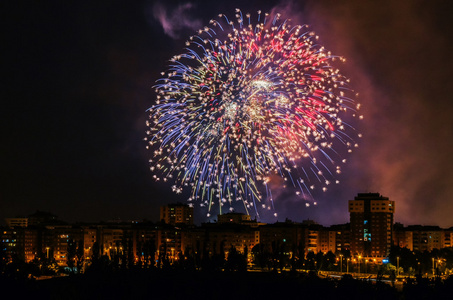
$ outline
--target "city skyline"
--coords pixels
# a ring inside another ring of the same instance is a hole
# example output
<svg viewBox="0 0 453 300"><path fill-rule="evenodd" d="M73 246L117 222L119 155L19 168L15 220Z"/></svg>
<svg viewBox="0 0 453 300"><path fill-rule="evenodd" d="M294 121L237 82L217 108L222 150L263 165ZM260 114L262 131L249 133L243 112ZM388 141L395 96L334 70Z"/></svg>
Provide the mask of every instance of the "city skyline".
<svg viewBox="0 0 453 300"><path fill-rule="evenodd" d="M202 1L183 6L187 2L139 1L132 3L118 1L108 4L78 2L62 4L7 4L5 10L5 70L9 77L2 92L5 104L2 113L4 145L2 149L2 190L0 194L0 219L29 214L37 210L49 211L70 222L120 218L157 220L160 205L179 201L185 203L185 198L171 192L171 184L154 183L148 164L150 153L145 150L146 110L154 103L155 95L152 86L166 68L171 55L180 54L186 39L196 27L203 27L220 12L233 16L236 6L247 12L277 10L298 24L309 24L329 50L348 59L342 69L351 80L351 85L359 94L358 102L362 104L364 118L356 130L363 133L358 149L351 154L338 177L340 184L332 186L326 193L314 191L313 196L317 204L307 207L288 190L279 188L275 203L278 218L263 216L265 222L312 219L322 224L338 224L349 218L345 203L358 193L378 192L396 202L395 221L405 224L437 225L446 228L452 226L453 196L453 160L449 150L453 144L452 88L450 72L453 60L449 53L453 43L450 37L451 20L448 12L452 4L443 2L388 1L349 1L343 4L332 1L304 1L297 4L290 1L253 1L245 6L234 1L218 4ZM165 18L173 27L163 27Z"/></svg>
<svg viewBox="0 0 453 300"><path fill-rule="evenodd" d="M224 221L234 214L238 218L246 217L247 220L261 224L273 224L289 222L296 224L299 223L315 224L327 227L332 226L349 225L351 221L351 202L368 198L371 199L382 199L386 200L392 204L392 223L394 226L423 227L435 227L441 229L453 229L453 226L440 226L433 223L420 224L399 222L396 217L398 211L397 204L389 198L379 193L370 193L359 193L350 200L346 201L344 209L348 212L347 219L342 222L334 223L330 222L326 223L319 222L319 220L308 217L304 219L276 218L270 222L263 222L243 212L230 211L214 215L209 218L202 216L205 211L197 207L191 207L188 203L182 202L166 203L160 206L157 219L138 218L132 219L123 219L119 217L110 219L78 220L69 221L61 218L52 211L37 210L28 212L27 214L7 216L0 221L0 226L15 227L13 226L26 227L30 225L35 226L31 224L24 219L32 218L36 219L37 217L51 219L55 224L84 225L103 223L108 224L130 224L146 222L157 223L163 223L175 225L175 220L180 219L184 223L190 219L190 224L197 226L212 223L216 223L222 220ZM178 207L177 212L178 217L170 217L169 209ZM187 213L185 207L190 208L190 216L186 215ZM14 226L7 223L13 221ZM357 231L356 234L361 234Z"/></svg>
<svg viewBox="0 0 453 300"><path fill-rule="evenodd" d="M269 224L259 222L242 213L229 213L218 216L218 220L213 223L194 224L193 215L194 209L186 204L172 204L161 206L159 222L155 223L144 220L123 222L118 221L70 224L61 221L51 213L37 211L26 218L7 218L7 227L1 227L0 239L3 253L8 260L22 259L26 262L35 262L46 257L52 256L60 266L69 266L71 256L78 252L77 269L85 268L91 264L91 258L105 255L111 260L117 255L121 255L129 267L133 265L143 266L137 262L159 266L160 259L168 258L170 264L177 263L178 258L199 254L203 257L212 258L221 252L225 255L234 248L240 254L246 256L249 261L263 266L257 253L280 254L290 259L294 254L297 258L293 262L320 255L336 256L336 262L341 257L368 261L374 264L384 264L395 259L395 254L404 251L413 255L426 255L429 251L434 259L445 262L449 259L446 253L452 249L453 229L419 225L407 226L392 223L396 203L377 193L359 194L348 203L350 223L325 226L312 220L294 222L290 220ZM287 249L276 253L276 249Z"/></svg>

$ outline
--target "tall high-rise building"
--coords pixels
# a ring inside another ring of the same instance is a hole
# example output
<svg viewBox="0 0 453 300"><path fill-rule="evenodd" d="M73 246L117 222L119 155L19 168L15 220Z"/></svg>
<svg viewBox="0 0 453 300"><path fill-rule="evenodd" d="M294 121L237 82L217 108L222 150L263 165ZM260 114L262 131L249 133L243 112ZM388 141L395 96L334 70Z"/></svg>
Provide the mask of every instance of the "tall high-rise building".
<svg viewBox="0 0 453 300"><path fill-rule="evenodd" d="M351 230L350 242L351 254L355 255L359 255L363 257L370 257L383 258L388 256L392 244L393 222L395 207L395 202L386 197L381 196L379 193L360 193L354 199L349 201L350 222Z"/></svg>
<svg viewBox="0 0 453 300"><path fill-rule="evenodd" d="M193 208L185 204L178 203L176 204L171 204L160 207L160 220L163 220L167 224L175 225L178 224L193 225Z"/></svg>

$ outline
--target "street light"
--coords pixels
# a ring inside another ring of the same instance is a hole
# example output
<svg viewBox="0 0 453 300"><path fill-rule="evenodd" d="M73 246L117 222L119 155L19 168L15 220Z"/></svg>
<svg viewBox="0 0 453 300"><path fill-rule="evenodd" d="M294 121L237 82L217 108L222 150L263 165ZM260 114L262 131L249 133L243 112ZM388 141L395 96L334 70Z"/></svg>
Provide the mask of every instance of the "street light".
<svg viewBox="0 0 453 300"><path fill-rule="evenodd" d="M362 257L361 256L360 254L358 257L358 272L360 275L360 261Z"/></svg>
<svg viewBox="0 0 453 300"><path fill-rule="evenodd" d="M439 265L441 265L442 261L441 259L438 259L436 263L436 267L437 275L440 275L440 269Z"/></svg>
<svg viewBox="0 0 453 300"><path fill-rule="evenodd" d="M399 275L399 257L397 257L397 278Z"/></svg>
<svg viewBox="0 0 453 300"><path fill-rule="evenodd" d="M343 256L344 255L340 254L340 271L342 274L342 262Z"/></svg>
<svg viewBox="0 0 453 300"><path fill-rule="evenodd" d="M347 275L349 272L349 264L350 258L347 258Z"/></svg>

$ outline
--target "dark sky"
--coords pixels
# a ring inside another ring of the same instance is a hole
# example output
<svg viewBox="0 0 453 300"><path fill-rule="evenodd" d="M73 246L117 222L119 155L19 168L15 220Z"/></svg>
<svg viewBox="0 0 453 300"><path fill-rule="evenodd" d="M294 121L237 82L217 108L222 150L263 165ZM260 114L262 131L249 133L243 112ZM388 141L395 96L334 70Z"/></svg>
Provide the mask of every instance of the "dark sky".
<svg viewBox="0 0 453 300"><path fill-rule="evenodd" d="M179 200L167 186L153 182L148 166L149 153L145 151L146 109L154 103L153 84L165 69L168 59L182 51L186 37L220 13L233 16L236 6L244 12L269 11L274 9L299 24L309 24L329 51L348 58L341 71L351 79L351 86L358 92L364 118L357 127L363 136L356 151L350 156L338 179L342 182L326 193L315 195L318 205L309 207L283 192L275 204L281 222L286 217L298 221L309 218L325 225L348 222L347 202L360 192L378 192L396 201L396 220L405 224L431 224L446 227L453 226L453 80L452 1L382 0L314 1L251 1L244 5L239 1L46 1L22 4L18 1L6 1L1 8L2 36L1 47L2 59L1 106L0 113L2 125L1 162L0 219L33 213L37 209L51 212L70 222L107 220L115 218L157 220L159 205Z"/></svg>

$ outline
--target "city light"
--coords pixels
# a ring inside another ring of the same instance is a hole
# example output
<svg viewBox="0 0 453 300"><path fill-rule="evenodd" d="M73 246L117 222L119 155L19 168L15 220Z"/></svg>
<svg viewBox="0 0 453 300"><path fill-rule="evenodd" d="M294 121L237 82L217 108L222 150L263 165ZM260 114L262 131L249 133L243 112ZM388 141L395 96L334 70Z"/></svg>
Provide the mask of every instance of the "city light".
<svg viewBox="0 0 453 300"><path fill-rule="evenodd" d="M176 219L168 219L174 224L135 222L104 224L100 226L96 224L83 227L77 225L47 226L46 232L35 228L1 228L2 241L6 248L9 263L13 260L12 252L23 251L28 263L41 255L49 262L54 260L59 266L78 265L81 272L85 271L99 256L106 255L109 260L124 266L156 267L161 268L164 263L172 265L198 257L198 262L203 255L211 257L215 254L220 254L224 264L238 255L244 256L245 268L262 271L269 264L285 269L313 270L326 272L330 261L334 262L336 272L343 273L343 260L346 260L346 273L350 274L350 264L352 263L352 274L363 276L381 271L388 274L391 269L388 258L394 259L397 277L415 275L414 271L427 273L431 276L440 276L446 273L444 268L449 262L437 253L429 258L429 267L423 262L420 249L425 244L417 244L417 239L412 239L408 254L412 257L404 257L398 252L392 254L393 249L401 250L389 247L385 250L389 256L384 257L368 254L360 244L360 236L357 242L351 234L351 225L333 225L327 228L312 221L299 223L288 220L284 223L265 224L251 219L249 215L237 213L228 213L219 217L218 223L210 223L195 226L192 219L185 219L188 223L177 223ZM395 236L402 236L408 232L407 228L395 226ZM17 239L17 234L34 236L28 244L22 244L26 239ZM418 226L410 229L415 230L413 236L422 236L424 227ZM414 261L415 265L402 269L399 264L403 261ZM264 253L279 253L279 255L268 256L269 262L261 262ZM434 236L433 227L427 227L425 231ZM424 248L424 252L433 253L436 248ZM188 206L182 205L177 208L183 213ZM448 245L449 239L443 239L441 245ZM367 195L359 195L362 202ZM42 249L42 253L31 249ZM443 236L448 237L448 229ZM75 248L69 252L68 246ZM356 212L352 208L351 215ZM323 238L330 235L330 239Z"/></svg>

